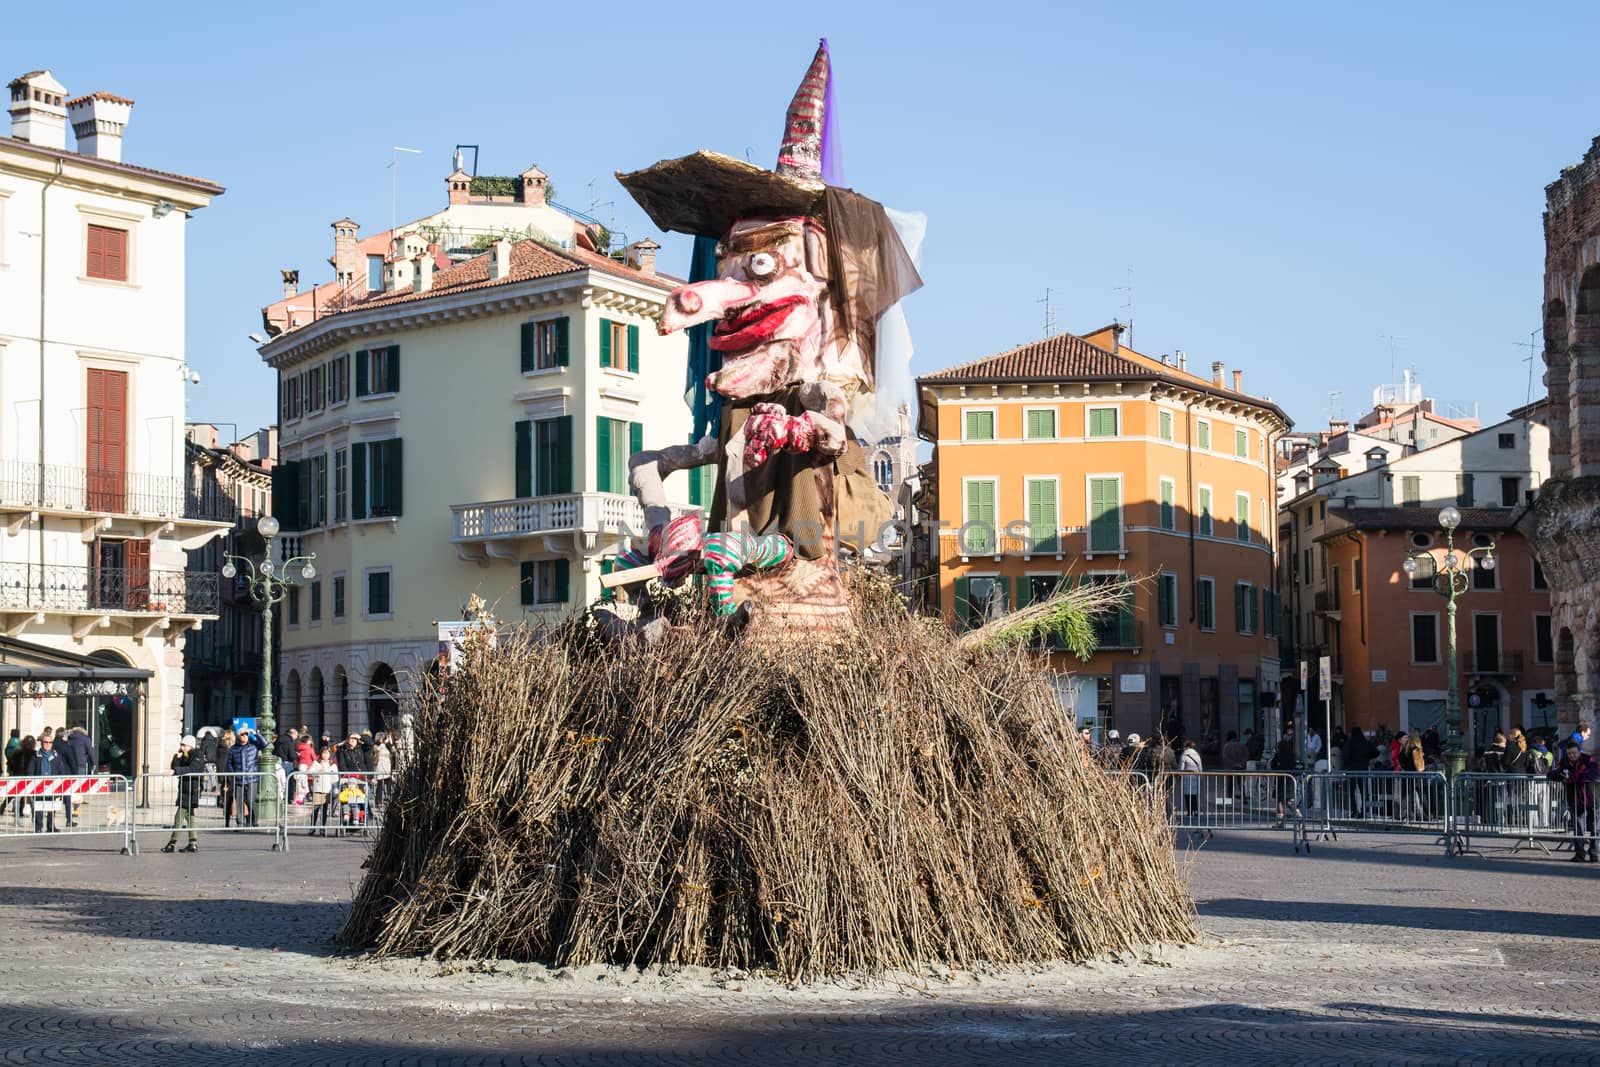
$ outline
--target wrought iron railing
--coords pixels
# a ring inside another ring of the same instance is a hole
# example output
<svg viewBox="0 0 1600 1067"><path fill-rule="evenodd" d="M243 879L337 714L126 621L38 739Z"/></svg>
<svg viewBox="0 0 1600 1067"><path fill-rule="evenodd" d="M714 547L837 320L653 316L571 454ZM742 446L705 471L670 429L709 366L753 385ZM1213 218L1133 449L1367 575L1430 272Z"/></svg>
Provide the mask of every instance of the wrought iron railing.
<svg viewBox="0 0 1600 1067"><path fill-rule="evenodd" d="M1482 674L1512 674L1521 673L1524 668L1524 656L1521 650L1483 650L1471 649L1464 652L1466 670L1471 673Z"/></svg>
<svg viewBox="0 0 1600 1067"><path fill-rule="evenodd" d="M0 563L0 609L11 610L137 612L158 614L211 615L218 613L218 574L155 568L123 568L13 563Z"/></svg>
<svg viewBox="0 0 1600 1067"><path fill-rule="evenodd" d="M187 518L214 521L237 521L238 509L231 499L191 491L182 478L65 465L15 461L0 462L0 504L17 507L116 514L168 519Z"/></svg>

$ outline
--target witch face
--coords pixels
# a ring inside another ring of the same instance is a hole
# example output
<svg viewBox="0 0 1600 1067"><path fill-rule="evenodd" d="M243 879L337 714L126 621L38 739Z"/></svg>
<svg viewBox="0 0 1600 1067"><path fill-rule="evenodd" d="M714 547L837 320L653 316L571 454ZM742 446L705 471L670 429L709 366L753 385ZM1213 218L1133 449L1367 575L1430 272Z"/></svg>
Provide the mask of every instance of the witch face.
<svg viewBox="0 0 1600 1067"><path fill-rule="evenodd" d="M742 219L734 224L718 248L718 279L680 287L669 296L658 330L664 334L706 322L716 322L709 345L723 356L723 367L708 377L710 387L728 398L745 398L769 394L791 383L820 380L823 375L823 325L820 307L825 282L817 265L822 261L825 244L820 227L810 218Z"/></svg>

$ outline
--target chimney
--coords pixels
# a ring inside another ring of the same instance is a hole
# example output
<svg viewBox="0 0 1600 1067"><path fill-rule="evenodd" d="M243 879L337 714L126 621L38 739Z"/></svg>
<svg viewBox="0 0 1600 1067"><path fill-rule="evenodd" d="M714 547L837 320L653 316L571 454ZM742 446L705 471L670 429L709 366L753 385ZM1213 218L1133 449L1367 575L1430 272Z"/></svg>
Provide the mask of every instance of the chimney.
<svg viewBox="0 0 1600 1067"><path fill-rule="evenodd" d="M430 291L433 279L434 259L434 246L430 245L429 250L424 254L416 258L413 282L413 291L417 293L425 293Z"/></svg>
<svg viewBox="0 0 1600 1067"><path fill-rule="evenodd" d="M79 153L114 162L121 162L123 135L134 101L103 92L96 92L67 102L67 113L73 129Z"/></svg>
<svg viewBox="0 0 1600 1067"><path fill-rule="evenodd" d="M471 177L464 172L460 165L460 157L458 152L456 169L447 178L448 204L453 205L463 205L469 203Z"/></svg>
<svg viewBox="0 0 1600 1067"><path fill-rule="evenodd" d="M520 174L520 199L525 207L539 207L545 205L547 193L547 175L535 166L531 166Z"/></svg>
<svg viewBox="0 0 1600 1067"><path fill-rule="evenodd" d="M22 75L8 84L11 94L12 137L41 147L66 150L66 89L54 79L49 70L37 70Z"/></svg>
<svg viewBox="0 0 1600 1067"><path fill-rule="evenodd" d="M1120 352L1120 340L1121 334L1125 328L1121 323L1113 323L1111 328L1113 336L1113 342L1112 353L1116 354Z"/></svg>
<svg viewBox="0 0 1600 1067"><path fill-rule="evenodd" d="M502 280L509 277L511 269L511 242L505 238L501 238L493 243L493 261L491 265L491 280Z"/></svg>
<svg viewBox="0 0 1600 1067"><path fill-rule="evenodd" d="M1212 384L1219 388L1223 387L1224 381L1224 363L1221 361L1213 361L1212 366Z"/></svg>
<svg viewBox="0 0 1600 1067"><path fill-rule="evenodd" d="M299 270L283 269L281 273L284 287L284 298L293 298L298 294Z"/></svg>
<svg viewBox="0 0 1600 1067"><path fill-rule="evenodd" d="M661 246L647 238L628 245L624 250L627 264L634 269L647 276L655 276L655 262L656 254Z"/></svg>
<svg viewBox="0 0 1600 1067"><path fill-rule="evenodd" d="M1186 353L1182 350L1175 350L1175 356L1177 368L1181 371L1186 371L1187 361Z"/></svg>
<svg viewBox="0 0 1600 1067"><path fill-rule="evenodd" d="M1237 369L1232 372L1232 390L1237 393L1242 393L1242 371Z"/></svg>
<svg viewBox="0 0 1600 1067"><path fill-rule="evenodd" d="M347 216L332 223L331 227L335 230L335 243L334 254L330 261L334 269L336 280L341 286L348 287L360 272L361 266L356 247L358 241L359 225Z"/></svg>

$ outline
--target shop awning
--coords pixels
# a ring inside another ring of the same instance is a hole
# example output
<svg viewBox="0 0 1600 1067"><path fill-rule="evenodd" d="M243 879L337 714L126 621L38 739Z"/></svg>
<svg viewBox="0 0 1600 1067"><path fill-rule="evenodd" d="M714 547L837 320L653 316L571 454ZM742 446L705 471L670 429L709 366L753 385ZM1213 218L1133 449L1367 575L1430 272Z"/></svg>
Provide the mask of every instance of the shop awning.
<svg viewBox="0 0 1600 1067"><path fill-rule="evenodd" d="M0 684L23 682L112 683L119 689L146 682L154 676L154 671L111 664L96 658L7 637L0 636Z"/></svg>

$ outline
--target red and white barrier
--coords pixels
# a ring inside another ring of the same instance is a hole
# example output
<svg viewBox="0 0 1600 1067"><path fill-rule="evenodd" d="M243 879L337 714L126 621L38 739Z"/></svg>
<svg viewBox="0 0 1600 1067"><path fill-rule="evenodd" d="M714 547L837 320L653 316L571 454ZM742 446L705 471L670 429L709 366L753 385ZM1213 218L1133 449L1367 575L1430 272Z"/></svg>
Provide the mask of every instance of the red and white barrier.
<svg viewBox="0 0 1600 1067"><path fill-rule="evenodd" d="M106 777L67 777L41 778L12 778L0 779L0 797L35 797L91 795L110 792L113 779Z"/></svg>

